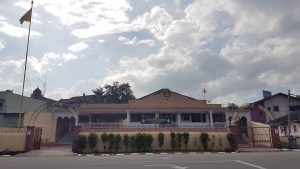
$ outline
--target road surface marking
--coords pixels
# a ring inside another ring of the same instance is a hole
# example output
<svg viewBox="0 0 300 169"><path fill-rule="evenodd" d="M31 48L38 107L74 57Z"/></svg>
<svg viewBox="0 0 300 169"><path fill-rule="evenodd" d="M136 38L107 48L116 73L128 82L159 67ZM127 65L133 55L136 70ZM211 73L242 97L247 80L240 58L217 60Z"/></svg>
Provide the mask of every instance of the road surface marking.
<svg viewBox="0 0 300 169"><path fill-rule="evenodd" d="M184 167L173 165L144 165L144 167L170 167L174 169L185 169L188 167Z"/></svg>
<svg viewBox="0 0 300 169"><path fill-rule="evenodd" d="M255 168L262 169L266 169L266 168L253 164L241 161L237 160L235 161L238 163L240 163L246 165L251 166Z"/></svg>

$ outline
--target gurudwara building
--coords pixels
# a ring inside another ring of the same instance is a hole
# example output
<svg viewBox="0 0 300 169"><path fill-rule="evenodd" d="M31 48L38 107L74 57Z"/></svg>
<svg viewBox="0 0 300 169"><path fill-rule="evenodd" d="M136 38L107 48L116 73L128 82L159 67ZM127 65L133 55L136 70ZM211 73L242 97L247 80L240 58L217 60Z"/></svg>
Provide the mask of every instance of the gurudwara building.
<svg viewBox="0 0 300 169"><path fill-rule="evenodd" d="M209 104L204 100L198 100L172 91L168 89L162 89L135 100L131 100L126 104L82 104L78 107L76 109L75 125L85 128L110 129L168 129L172 128L183 129L202 129L200 130L209 129L221 129L226 130L231 120L231 116L238 111L238 116L239 120L243 120L243 124L246 126L251 121L249 110L234 110L234 112L225 108L220 104ZM57 112L56 118L57 117L64 114Z"/></svg>

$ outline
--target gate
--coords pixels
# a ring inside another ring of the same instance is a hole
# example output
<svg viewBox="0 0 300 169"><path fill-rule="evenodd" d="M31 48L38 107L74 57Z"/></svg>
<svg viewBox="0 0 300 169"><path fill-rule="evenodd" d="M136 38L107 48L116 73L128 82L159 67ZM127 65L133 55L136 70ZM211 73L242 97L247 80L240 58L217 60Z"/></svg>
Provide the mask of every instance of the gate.
<svg viewBox="0 0 300 169"><path fill-rule="evenodd" d="M41 145L42 128L38 127L35 127L34 130L33 146L33 150L37 150L40 149Z"/></svg>
<svg viewBox="0 0 300 169"><path fill-rule="evenodd" d="M252 145L254 147L273 147L272 141L271 128L269 127L248 127L248 137L250 145Z"/></svg>

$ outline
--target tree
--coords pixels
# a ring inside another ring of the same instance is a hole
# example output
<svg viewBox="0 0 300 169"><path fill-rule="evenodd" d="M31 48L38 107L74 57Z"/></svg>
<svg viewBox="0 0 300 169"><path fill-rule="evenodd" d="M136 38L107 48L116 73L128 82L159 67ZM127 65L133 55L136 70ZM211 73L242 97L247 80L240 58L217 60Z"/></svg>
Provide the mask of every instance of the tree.
<svg viewBox="0 0 300 169"><path fill-rule="evenodd" d="M79 135L78 146L78 152L81 153L83 152L81 151L85 148L87 141L87 139L85 135Z"/></svg>
<svg viewBox="0 0 300 169"><path fill-rule="evenodd" d="M170 135L171 147L173 151L175 150L176 146L176 134L173 132L171 132Z"/></svg>
<svg viewBox="0 0 300 169"><path fill-rule="evenodd" d="M235 136L233 133L227 133L227 136L226 134L228 142L230 146L230 151L234 151L236 147L236 143Z"/></svg>
<svg viewBox="0 0 300 169"><path fill-rule="evenodd" d="M90 147L93 152L95 147L96 147L97 143L97 139L98 137L96 133L90 133L88 137L88 139L89 147Z"/></svg>
<svg viewBox="0 0 300 169"><path fill-rule="evenodd" d="M159 145L161 149L162 152L162 147L164 144L164 133L161 133L161 131L158 135L158 139Z"/></svg>
<svg viewBox="0 0 300 169"><path fill-rule="evenodd" d="M116 152L117 152L119 148L119 144L122 140L122 136L120 134L116 134L118 135L115 135L115 144L116 148L115 146Z"/></svg>
<svg viewBox="0 0 300 169"><path fill-rule="evenodd" d="M104 153L106 150L106 143L108 140L108 135L106 133L102 133L101 137L102 143L103 141Z"/></svg>
<svg viewBox="0 0 300 169"><path fill-rule="evenodd" d="M206 151L207 150L209 138L208 133L204 132L203 131L200 135L200 139L203 146L204 146L204 150Z"/></svg>
<svg viewBox="0 0 300 169"><path fill-rule="evenodd" d="M127 153L128 146L130 139L128 135L129 134L125 134L123 137L123 142L125 146L125 152Z"/></svg>
<svg viewBox="0 0 300 169"><path fill-rule="evenodd" d="M136 141L135 139L136 143L136 147L138 151L142 151L143 148L145 152L145 134L137 133L135 137Z"/></svg>
<svg viewBox="0 0 300 169"><path fill-rule="evenodd" d="M235 110L239 109L239 106L237 104L233 103L228 103L227 108L230 110Z"/></svg>
<svg viewBox="0 0 300 169"><path fill-rule="evenodd" d="M115 137L113 133L110 133L108 136L109 147L109 151L112 152L112 149L115 141Z"/></svg>
<svg viewBox="0 0 300 169"><path fill-rule="evenodd" d="M177 147L179 151L181 147L182 138L182 134L178 132L177 134L176 132L176 135Z"/></svg>
<svg viewBox="0 0 300 169"><path fill-rule="evenodd" d="M120 83L116 81L117 82L113 82L112 85L107 84L102 87L97 88L93 90L94 95L93 98L92 102L95 103L128 103L129 100L135 99L135 95L134 97L133 92L131 89L131 85L130 87L129 83L124 83L120 84Z"/></svg>
<svg viewBox="0 0 300 169"><path fill-rule="evenodd" d="M187 145L189 141L189 136L191 135L187 132L184 132L182 136L183 136L185 147L187 151Z"/></svg>

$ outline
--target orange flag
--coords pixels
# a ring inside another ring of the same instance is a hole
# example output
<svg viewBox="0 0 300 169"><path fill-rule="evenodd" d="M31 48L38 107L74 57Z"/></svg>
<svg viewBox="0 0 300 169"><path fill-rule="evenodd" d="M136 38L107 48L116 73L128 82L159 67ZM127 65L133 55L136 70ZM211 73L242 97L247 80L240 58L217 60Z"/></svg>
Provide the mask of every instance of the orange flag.
<svg viewBox="0 0 300 169"><path fill-rule="evenodd" d="M22 25L24 21L31 22L32 10L32 8L28 11L21 17L20 22Z"/></svg>

